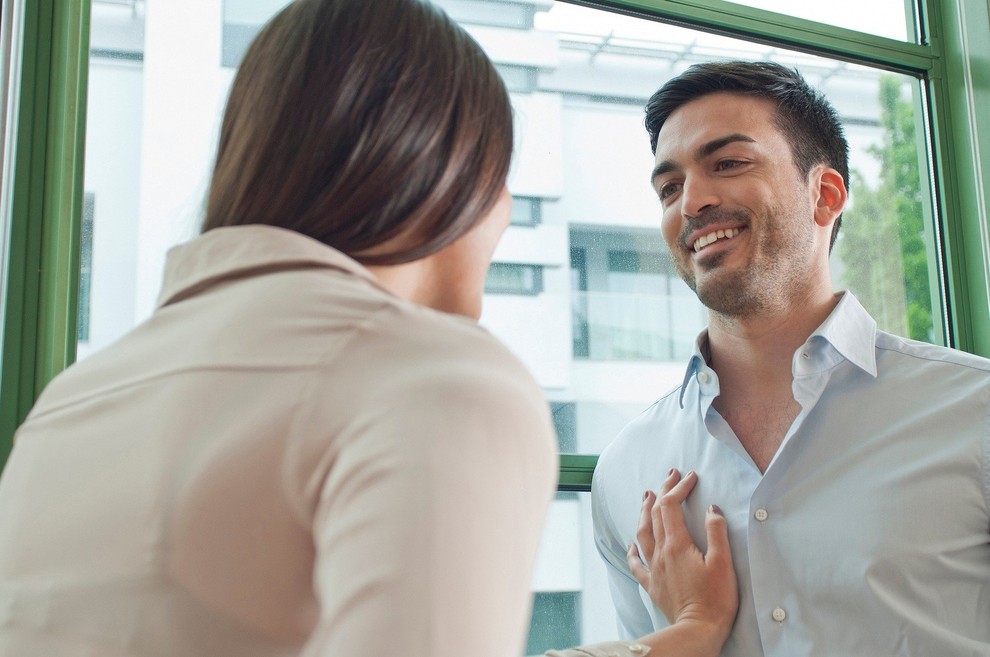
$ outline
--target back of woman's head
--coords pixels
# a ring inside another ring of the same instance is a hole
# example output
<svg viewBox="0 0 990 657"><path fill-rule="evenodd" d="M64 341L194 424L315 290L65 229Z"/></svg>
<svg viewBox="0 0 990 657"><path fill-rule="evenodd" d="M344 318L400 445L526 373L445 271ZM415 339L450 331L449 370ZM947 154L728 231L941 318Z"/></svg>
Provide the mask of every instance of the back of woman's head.
<svg viewBox="0 0 990 657"><path fill-rule="evenodd" d="M271 224L306 234L367 264L396 264L415 260L437 252L469 230L494 205L505 182L512 150L512 117L507 93L494 67L475 42L447 16L424 0L295 0L266 25L247 52L234 81L224 117L203 230L242 224Z"/></svg>

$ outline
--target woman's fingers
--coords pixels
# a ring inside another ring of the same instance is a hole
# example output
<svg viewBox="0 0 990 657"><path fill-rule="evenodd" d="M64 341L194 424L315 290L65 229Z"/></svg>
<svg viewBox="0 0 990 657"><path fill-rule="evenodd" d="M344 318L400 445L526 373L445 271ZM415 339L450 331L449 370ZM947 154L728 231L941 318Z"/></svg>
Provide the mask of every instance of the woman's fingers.
<svg viewBox="0 0 990 657"><path fill-rule="evenodd" d="M653 507L659 510L660 520L665 541L675 545L694 544L686 527L682 504L696 484L698 479L696 475L692 470L660 497ZM653 516L654 523L658 520L656 510Z"/></svg>
<svg viewBox="0 0 990 657"><path fill-rule="evenodd" d="M738 611L738 586L734 571L728 538L727 522L719 507L711 505L706 514L705 522L708 546L704 561L710 577L710 593L712 597L710 612L713 618L728 631Z"/></svg>
<svg viewBox="0 0 990 657"><path fill-rule="evenodd" d="M632 574L639 583L644 589L649 590L651 583L650 571L644 564L635 542L628 547L626 558L628 566Z"/></svg>
<svg viewBox="0 0 990 657"><path fill-rule="evenodd" d="M654 525L651 514L654 501L656 496L650 491L646 491L644 494L639 523L636 534L636 538L648 560L653 553L657 542L654 531Z"/></svg>
<svg viewBox="0 0 990 657"><path fill-rule="evenodd" d="M731 555L728 538L727 522L719 506L712 505L708 510L705 521L707 540L707 551L705 555L706 563L719 568L731 567Z"/></svg>
<svg viewBox="0 0 990 657"><path fill-rule="evenodd" d="M655 495L648 490L646 494L650 503L649 510L650 518L645 520L641 517L640 532L647 523L651 530L654 545L648 550L641 540L640 544L648 558L652 555L653 550L663 547L665 540L664 526L659 501L671 492L681 480L680 472L676 468L672 468L660 488L659 495Z"/></svg>
<svg viewBox="0 0 990 657"><path fill-rule="evenodd" d="M676 470L672 470L657 495L647 492L644 497L637 537L640 546L630 545L627 551L627 563L631 573L672 624L684 618L700 619L728 632L738 608L738 587L732 564L726 520L717 506L710 507L705 517L705 530L707 537L707 554L701 552L687 529L683 504L698 483L698 476L692 471L682 477Z"/></svg>

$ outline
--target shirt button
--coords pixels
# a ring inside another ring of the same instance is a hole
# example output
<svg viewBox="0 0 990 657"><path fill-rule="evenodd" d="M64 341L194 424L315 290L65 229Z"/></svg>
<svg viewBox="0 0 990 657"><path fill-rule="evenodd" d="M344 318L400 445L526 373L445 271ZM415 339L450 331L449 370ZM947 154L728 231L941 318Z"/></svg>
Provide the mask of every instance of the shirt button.
<svg viewBox="0 0 990 657"><path fill-rule="evenodd" d="M782 622L786 619L787 615L785 610L780 607L776 607L772 612L772 619L778 622Z"/></svg>
<svg viewBox="0 0 990 657"><path fill-rule="evenodd" d="M710 376L707 372L701 371L703 372L699 372L698 377L699 382L703 384L707 384L710 380Z"/></svg>
<svg viewBox="0 0 990 657"><path fill-rule="evenodd" d="M645 649L644 645L638 644L631 644L628 648L630 652L635 653L633 654L638 654L642 653Z"/></svg>
<svg viewBox="0 0 990 657"><path fill-rule="evenodd" d="M754 516L757 520L761 522L765 522L768 518L768 513L764 508L760 508L755 511Z"/></svg>

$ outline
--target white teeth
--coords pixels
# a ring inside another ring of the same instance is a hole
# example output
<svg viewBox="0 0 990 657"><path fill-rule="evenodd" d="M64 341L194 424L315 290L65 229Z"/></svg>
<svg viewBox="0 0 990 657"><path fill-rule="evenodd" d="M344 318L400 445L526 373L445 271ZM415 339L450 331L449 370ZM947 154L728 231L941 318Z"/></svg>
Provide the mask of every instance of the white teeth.
<svg viewBox="0 0 990 657"><path fill-rule="evenodd" d="M739 234L740 229L733 229L728 229L714 231L701 237L694 243L693 247L696 253L702 248L714 242L718 239L727 238L731 238Z"/></svg>

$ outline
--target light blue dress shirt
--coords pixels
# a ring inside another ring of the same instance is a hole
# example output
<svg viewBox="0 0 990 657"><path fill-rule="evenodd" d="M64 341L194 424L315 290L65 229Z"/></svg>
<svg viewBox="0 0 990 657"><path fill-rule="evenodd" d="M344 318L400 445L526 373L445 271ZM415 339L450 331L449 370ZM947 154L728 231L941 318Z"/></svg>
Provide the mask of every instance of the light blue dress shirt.
<svg viewBox="0 0 990 657"><path fill-rule="evenodd" d="M740 606L736 624L721 654L725 657L903 657L990 657L990 360L884 334L851 293L846 292L830 316L793 356L793 396L802 408L763 475L711 403L719 393L718 377L701 356L708 335L702 332L682 383L627 426L601 456L592 488L596 544L606 564L623 639L637 637L668 625L629 572L625 562L626 546L634 539L644 490L656 490L671 467L699 472L699 483L685 505L690 532L704 549L704 510L717 503L727 516L732 552L740 583Z"/></svg>

